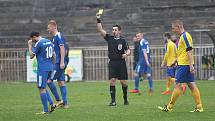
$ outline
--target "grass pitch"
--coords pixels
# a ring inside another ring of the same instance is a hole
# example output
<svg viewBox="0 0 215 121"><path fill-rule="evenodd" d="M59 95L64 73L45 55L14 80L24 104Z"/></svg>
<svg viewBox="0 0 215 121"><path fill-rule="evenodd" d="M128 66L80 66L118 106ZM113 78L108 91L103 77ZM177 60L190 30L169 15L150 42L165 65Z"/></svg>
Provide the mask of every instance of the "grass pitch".
<svg viewBox="0 0 215 121"><path fill-rule="evenodd" d="M43 110L41 104L38 90L35 83L0 83L0 121L215 121L215 81L197 81L197 84L200 90L204 108L205 111L202 113L188 113L195 108L195 104L189 89L186 91L185 95L180 96L175 105L173 112L169 113L163 112L157 109L157 106L162 106L168 102L171 95L161 95L161 93L165 88L165 81L158 81L154 82L154 92L152 96L147 96L148 84L146 81L140 83L143 95L133 94L129 94L129 105L124 107L123 103L122 92L119 81L116 86L117 92L117 98L116 96L117 103L117 107L111 107L107 106L110 100L108 82L102 81L104 82L73 82L67 83L68 97L70 108L68 109L58 109L49 115L35 115L35 113ZM133 89L133 83L131 80L129 83L129 89Z"/></svg>

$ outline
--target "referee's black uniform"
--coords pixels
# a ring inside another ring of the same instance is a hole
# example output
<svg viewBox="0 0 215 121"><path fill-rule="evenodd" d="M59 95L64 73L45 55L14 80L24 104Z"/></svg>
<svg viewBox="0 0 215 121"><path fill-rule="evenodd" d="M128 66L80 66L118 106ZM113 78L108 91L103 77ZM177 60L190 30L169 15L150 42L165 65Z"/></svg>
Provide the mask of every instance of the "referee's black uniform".
<svg viewBox="0 0 215 121"><path fill-rule="evenodd" d="M109 69L110 90L111 100L109 106L116 106L115 95L116 91L115 90L115 83L116 79L120 80L120 82L122 86L124 102L124 105L128 105L127 92L128 87L126 81L128 78L127 69L125 59L129 54L130 56L130 50L128 45L126 41L121 37L120 36L121 27L118 25L114 25L112 29L112 35L107 34L107 33L103 28L101 22L101 13L97 12L96 14L97 22L97 28L100 33L108 43L108 56L110 60L108 65Z"/></svg>
<svg viewBox="0 0 215 121"><path fill-rule="evenodd" d="M124 39L120 37L121 38L113 38L115 37L108 34L105 34L107 35L103 38L108 42L108 56L110 60L108 65L109 69L109 80L113 78L120 80L126 80L128 79L128 75L127 71L126 62L124 58L122 58L122 55L125 54L125 50L126 52L129 48L128 44ZM111 101L110 106L112 106L116 105L115 98L115 86L110 86ZM122 86L124 102L125 105L128 105L127 92L128 86L126 85L127 86Z"/></svg>
<svg viewBox="0 0 215 121"><path fill-rule="evenodd" d="M122 56L125 52L125 51L129 49L129 47L125 39L121 38L113 38L115 37L108 34L105 34L107 35L103 38L108 42L108 56L110 60L109 63L108 68L109 66L109 79L116 78L119 80L127 80L128 78L126 63L124 58L122 58Z"/></svg>

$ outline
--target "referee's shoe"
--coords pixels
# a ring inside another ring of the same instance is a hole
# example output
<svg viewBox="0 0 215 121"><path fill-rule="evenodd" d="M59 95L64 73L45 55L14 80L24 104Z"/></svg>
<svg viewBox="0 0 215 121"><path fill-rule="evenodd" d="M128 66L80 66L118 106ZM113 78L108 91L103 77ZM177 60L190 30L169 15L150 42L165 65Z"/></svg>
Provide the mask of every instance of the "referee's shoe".
<svg viewBox="0 0 215 121"><path fill-rule="evenodd" d="M111 103L107 106L116 106L116 102L109 102Z"/></svg>
<svg viewBox="0 0 215 121"><path fill-rule="evenodd" d="M129 105L129 104L128 100L125 100L124 103L124 105Z"/></svg>

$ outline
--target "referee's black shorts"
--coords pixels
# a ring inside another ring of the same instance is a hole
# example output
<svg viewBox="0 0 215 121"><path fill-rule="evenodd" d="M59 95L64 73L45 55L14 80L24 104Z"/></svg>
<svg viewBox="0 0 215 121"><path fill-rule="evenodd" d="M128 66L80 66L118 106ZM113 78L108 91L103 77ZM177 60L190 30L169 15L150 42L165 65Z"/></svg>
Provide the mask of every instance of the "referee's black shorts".
<svg viewBox="0 0 215 121"><path fill-rule="evenodd" d="M126 64L125 60L110 60L109 63L109 80L112 78L117 78L119 80L128 80L128 76Z"/></svg>

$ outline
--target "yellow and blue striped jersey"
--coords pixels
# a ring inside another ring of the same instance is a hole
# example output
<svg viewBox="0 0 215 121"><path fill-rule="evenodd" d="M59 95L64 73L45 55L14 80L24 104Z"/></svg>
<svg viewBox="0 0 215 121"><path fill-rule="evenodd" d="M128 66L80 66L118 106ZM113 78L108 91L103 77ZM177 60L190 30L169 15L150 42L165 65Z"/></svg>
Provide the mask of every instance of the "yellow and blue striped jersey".
<svg viewBox="0 0 215 121"><path fill-rule="evenodd" d="M175 43L170 40L168 40L168 43L166 45L166 52L164 58L164 62L166 62L166 66L171 66L176 59L177 58L176 51L177 47L176 47Z"/></svg>
<svg viewBox="0 0 215 121"><path fill-rule="evenodd" d="M188 57L187 53L187 49L189 48L193 48L193 44L191 35L187 32L183 32L180 37L178 44L177 53L177 57L178 65L189 65ZM194 65L194 60L193 63Z"/></svg>

